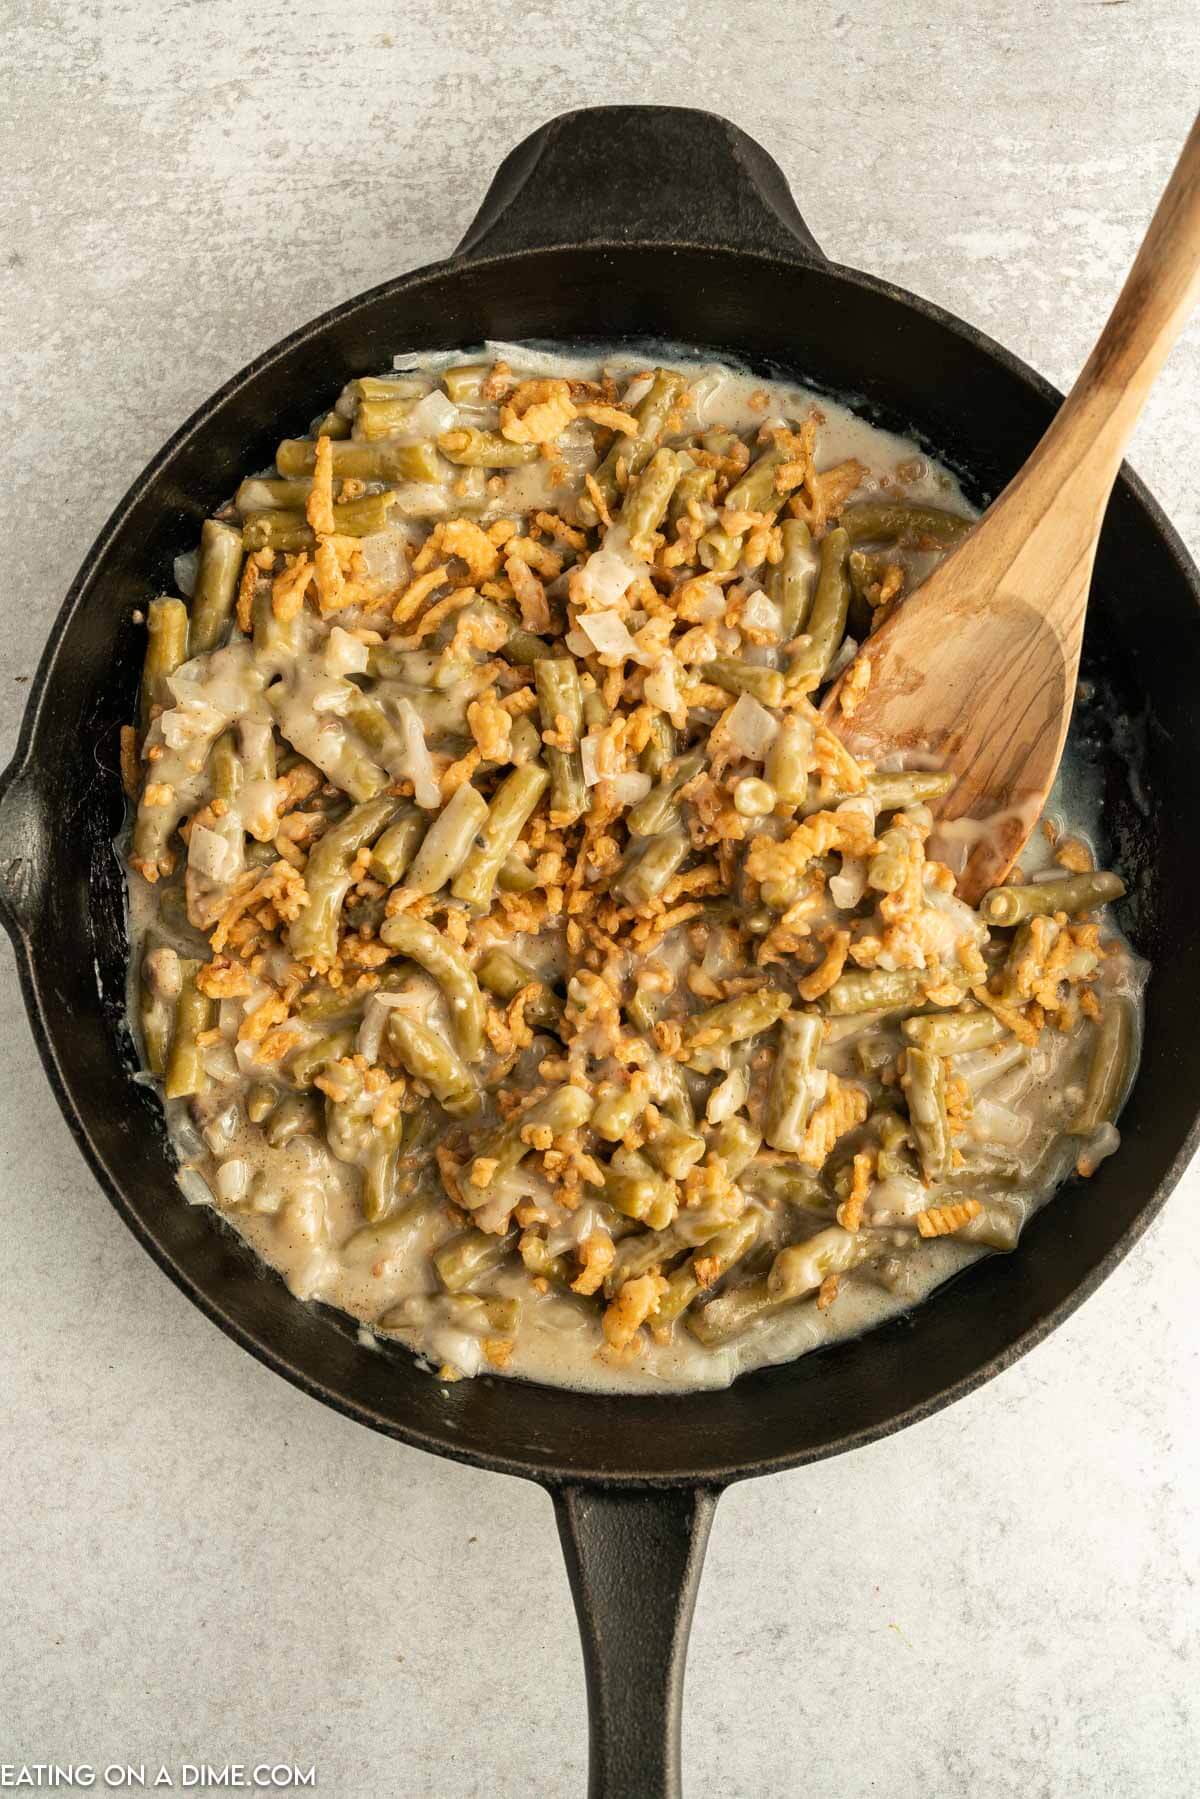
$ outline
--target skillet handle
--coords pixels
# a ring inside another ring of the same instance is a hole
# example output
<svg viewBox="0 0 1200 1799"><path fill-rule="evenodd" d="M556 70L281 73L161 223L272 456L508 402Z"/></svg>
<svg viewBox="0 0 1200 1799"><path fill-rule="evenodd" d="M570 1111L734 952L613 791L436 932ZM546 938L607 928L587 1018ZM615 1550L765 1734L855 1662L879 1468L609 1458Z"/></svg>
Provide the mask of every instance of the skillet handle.
<svg viewBox="0 0 1200 1799"><path fill-rule="evenodd" d="M704 1486L659 1490L638 1490L563 1486L551 1491L581 1632L589 1706L589 1799L681 1799L680 1724L686 1649L707 1540L720 1489Z"/></svg>
<svg viewBox="0 0 1200 1799"><path fill-rule="evenodd" d="M675 107L607 106L564 113L536 130L507 154L456 254L474 257L566 244L621 242L683 243L770 254L812 263L826 260L799 212L781 169L758 143L732 123L710 112Z"/></svg>

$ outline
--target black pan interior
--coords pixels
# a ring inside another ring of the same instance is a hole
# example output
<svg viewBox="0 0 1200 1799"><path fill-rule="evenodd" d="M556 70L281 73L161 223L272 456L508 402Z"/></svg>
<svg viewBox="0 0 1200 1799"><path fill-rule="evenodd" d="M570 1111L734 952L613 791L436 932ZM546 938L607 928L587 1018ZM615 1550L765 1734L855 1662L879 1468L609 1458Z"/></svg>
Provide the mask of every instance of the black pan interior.
<svg viewBox="0 0 1200 1799"><path fill-rule="evenodd" d="M1153 961L1142 1074L1122 1122L1123 1150L1088 1183L1072 1182L1032 1224L1016 1254L982 1263L907 1318L784 1367L756 1372L723 1393L655 1399L584 1396L485 1377L444 1390L402 1350L361 1347L351 1322L293 1299L207 1210L186 1206L173 1185L154 1098L130 1081L131 1053L122 1018L125 948L121 879L110 844L123 816L116 764L117 727L132 716L143 639L130 614L171 584L171 563L247 468L268 464L279 436L299 432L350 376L386 367L396 352L487 338L660 338L690 343L845 394L879 424L913 433L961 474L975 501L994 495L1031 449L1057 404L1051 390L972 331L872 280L832 268L684 246L544 250L438 267L385 286L308 327L235 380L183 429L118 511L68 599L43 665L27 786L8 797L27 829L32 989L45 1056L75 1132L115 1203L163 1266L233 1335L299 1384L378 1428L435 1450L523 1473L655 1482L694 1477L723 1480L832 1453L912 1420L1005 1365L1092 1288L1143 1227L1189 1152L1200 1079L1200 945L1191 897L1200 876L1200 788L1184 775L1197 733L1200 626L1194 571L1145 492L1127 479L1118 484L1103 537L1084 659L1085 692L1074 740L1101 767L1112 852L1133 884L1121 918L1136 948Z"/></svg>

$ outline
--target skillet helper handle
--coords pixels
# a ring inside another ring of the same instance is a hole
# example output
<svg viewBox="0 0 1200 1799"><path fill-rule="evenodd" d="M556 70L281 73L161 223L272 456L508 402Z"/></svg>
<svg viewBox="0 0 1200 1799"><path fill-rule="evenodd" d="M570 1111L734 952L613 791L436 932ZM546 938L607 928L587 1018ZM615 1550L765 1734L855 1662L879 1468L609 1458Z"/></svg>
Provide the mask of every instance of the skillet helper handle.
<svg viewBox="0 0 1200 1799"><path fill-rule="evenodd" d="M702 1486L657 1491L564 1486L551 1492L581 1632L589 1706L589 1799L681 1799L680 1725L686 1649L706 1545L720 1490Z"/></svg>
<svg viewBox="0 0 1200 1799"><path fill-rule="evenodd" d="M47 812L37 786L34 764L19 755L0 777L0 920L18 950L22 947L41 910L48 857Z"/></svg>
<svg viewBox="0 0 1200 1799"><path fill-rule="evenodd" d="M811 263L826 260L798 210L781 169L753 138L719 115L685 108L645 106L610 106L573 110L546 123L515 147L501 165L456 254L474 257L559 245L616 242L684 243L768 254Z"/></svg>

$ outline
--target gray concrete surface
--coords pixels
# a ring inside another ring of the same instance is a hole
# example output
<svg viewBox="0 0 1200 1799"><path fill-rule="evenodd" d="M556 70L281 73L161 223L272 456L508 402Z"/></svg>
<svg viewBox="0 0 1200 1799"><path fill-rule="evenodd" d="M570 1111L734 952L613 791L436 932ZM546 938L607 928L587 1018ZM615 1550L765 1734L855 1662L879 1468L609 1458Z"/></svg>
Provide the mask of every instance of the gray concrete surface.
<svg viewBox="0 0 1200 1799"><path fill-rule="evenodd" d="M534 124L579 102L664 101L714 106L757 135L785 168L818 239L833 253L929 295L993 333L1061 384L1071 377L1099 325L1195 107L1200 15L1192 0L784 3L472 4L96 0L71 8L0 6L2 412L0 751L12 745L29 675L63 590L106 512L168 432L228 374L312 313L454 244L501 153ZM579 1795L585 1764L583 1679L547 1501L536 1489L401 1450L306 1401L226 1341L155 1270L91 1184L35 1063L7 948L0 952L0 1392L0 1763L64 1760L221 1764L267 1756L316 1766L324 1799ZM910 1433L845 1460L735 1490L722 1502L696 1621L686 1707L686 1774L692 1795L1168 1799L1200 1791L1196 1582L1200 1521L1198 1181L1194 1171L1159 1224L1098 1296L1047 1344L984 1392ZM1131 457L1198 550L1197 413L1200 337L1194 325L1154 394Z"/></svg>

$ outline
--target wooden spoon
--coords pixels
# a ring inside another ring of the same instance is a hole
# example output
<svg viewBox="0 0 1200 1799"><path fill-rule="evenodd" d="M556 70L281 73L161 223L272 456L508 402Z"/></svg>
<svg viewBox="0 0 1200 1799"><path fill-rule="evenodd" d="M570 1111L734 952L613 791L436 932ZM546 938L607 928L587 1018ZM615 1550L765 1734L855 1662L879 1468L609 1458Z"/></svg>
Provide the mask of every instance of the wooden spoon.
<svg viewBox="0 0 1200 1799"><path fill-rule="evenodd" d="M1151 386L1200 292L1200 120L1198 116L1107 324L1078 380L1035 451L972 532L863 647L871 666L870 685L849 719L840 712L837 683L823 704L831 725L855 753L873 759L903 751L905 764L953 771L957 783L935 810L934 852L960 870L959 893L972 905L1005 876L1035 826L1057 772L1073 704L1085 613L1099 531L1125 445Z"/></svg>

